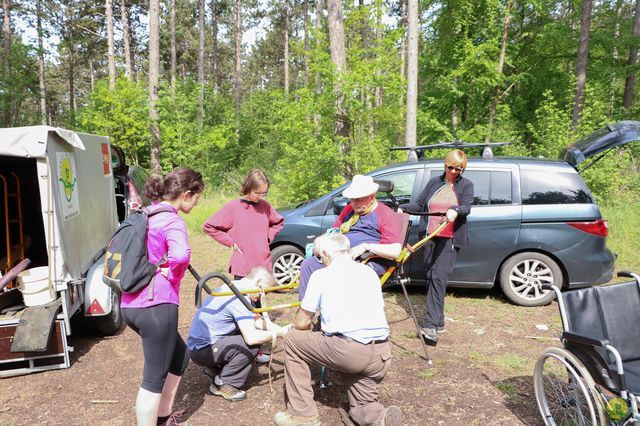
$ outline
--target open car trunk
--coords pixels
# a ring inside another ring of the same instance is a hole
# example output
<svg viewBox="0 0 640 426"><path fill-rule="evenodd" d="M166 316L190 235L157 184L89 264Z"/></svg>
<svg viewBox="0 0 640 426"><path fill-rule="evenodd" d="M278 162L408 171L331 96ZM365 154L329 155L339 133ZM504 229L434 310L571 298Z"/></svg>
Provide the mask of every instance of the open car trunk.
<svg viewBox="0 0 640 426"><path fill-rule="evenodd" d="M608 125L588 135L572 145L561 151L560 158L566 161L580 172L585 170L593 165L611 150L625 145L632 142L640 141L640 122L636 121L622 121ZM578 170L578 165L582 166Z"/></svg>

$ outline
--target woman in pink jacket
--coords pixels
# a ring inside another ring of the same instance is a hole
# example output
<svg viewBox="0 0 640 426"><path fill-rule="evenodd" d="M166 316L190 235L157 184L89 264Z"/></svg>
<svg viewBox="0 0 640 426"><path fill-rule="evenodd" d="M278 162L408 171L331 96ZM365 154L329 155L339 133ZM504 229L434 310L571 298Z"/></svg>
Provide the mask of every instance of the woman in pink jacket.
<svg viewBox="0 0 640 426"><path fill-rule="evenodd" d="M229 272L237 279L243 278L256 266L264 266L271 270L272 265L269 244L283 226L284 218L264 199L268 193L270 183L265 173L259 169L254 169L249 172L244 181L240 190L240 198L229 202L206 221L203 227L204 232L223 245L234 249L230 261Z"/></svg>
<svg viewBox="0 0 640 426"><path fill-rule="evenodd" d="M180 167L173 170L164 179L159 175L151 175L145 184L145 194L154 201L148 211L169 207L170 211L164 211L148 217L147 247L148 259L151 263L158 263L166 255L166 262L160 266L151 289L147 287L136 293L123 293L121 303L123 316L128 326L141 336L144 359L143 380L136 399L137 425L176 424L181 412L172 413L173 403L179 383L189 361L189 352L178 331L178 310L180 285L189 264L191 251L188 242L186 224L178 212L189 213L197 203L204 186L201 174L189 168Z"/></svg>

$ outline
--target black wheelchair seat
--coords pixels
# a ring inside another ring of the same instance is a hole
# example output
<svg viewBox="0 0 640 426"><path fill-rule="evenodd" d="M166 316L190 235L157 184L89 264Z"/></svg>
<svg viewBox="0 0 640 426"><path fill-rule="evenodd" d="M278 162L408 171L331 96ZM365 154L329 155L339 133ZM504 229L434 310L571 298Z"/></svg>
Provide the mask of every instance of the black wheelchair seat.
<svg viewBox="0 0 640 426"><path fill-rule="evenodd" d="M600 287L594 287L567 292L562 295L566 312L565 330L569 331L563 335L565 347L576 355L588 369L596 382L613 391L619 391L623 385L618 379L614 356L603 347L607 344L613 346L619 353L624 369L624 378L626 382L626 388L636 395L640 394L640 285L636 281Z"/></svg>

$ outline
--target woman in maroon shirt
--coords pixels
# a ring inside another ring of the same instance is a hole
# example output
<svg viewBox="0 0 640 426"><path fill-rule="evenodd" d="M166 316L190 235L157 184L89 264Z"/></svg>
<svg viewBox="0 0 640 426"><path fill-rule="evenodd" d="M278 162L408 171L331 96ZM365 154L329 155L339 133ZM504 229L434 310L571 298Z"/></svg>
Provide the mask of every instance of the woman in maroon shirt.
<svg viewBox="0 0 640 426"><path fill-rule="evenodd" d="M249 172L244 181L240 190L240 198L231 201L207 220L203 227L204 232L221 244L234 249L230 260L229 271L236 279L244 278L254 266L264 266L271 270L272 266L269 244L283 226L284 218L264 199L268 193L270 183L265 173L259 169L254 169Z"/></svg>

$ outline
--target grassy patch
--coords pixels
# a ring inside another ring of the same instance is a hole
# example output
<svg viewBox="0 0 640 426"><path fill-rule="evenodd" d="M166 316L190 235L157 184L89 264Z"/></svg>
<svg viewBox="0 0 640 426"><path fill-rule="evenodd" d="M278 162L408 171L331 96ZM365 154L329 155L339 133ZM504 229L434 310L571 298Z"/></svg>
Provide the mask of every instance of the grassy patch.
<svg viewBox="0 0 640 426"><path fill-rule="evenodd" d="M528 361L524 358L515 354L503 354L495 357L493 362L502 370L508 373L513 373L526 375L531 373L528 367Z"/></svg>
<svg viewBox="0 0 640 426"><path fill-rule="evenodd" d="M434 368L428 368L417 373L417 376L422 379L429 379L435 376L436 374L436 372Z"/></svg>
<svg viewBox="0 0 640 426"><path fill-rule="evenodd" d="M504 382L497 382L494 386L501 392L509 397L513 397L517 395L518 389L515 385L510 383Z"/></svg>
<svg viewBox="0 0 640 426"><path fill-rule="evenodd" d="M470 351L468 355L468 359L473 362L480 362L485 361L486 357L485 355L480 352L476 351Z"/></svg>
<svg viewBox="0 0 640 426"><path fill-rule="evenodd" d="M616 270L625 270L640 271L640 260L636 255L636 248L637 242L640 238L640 215L636 214L640 206L636 203L625 203L621 202L614 205L601 205L601 211L604 219L608 220L609 224L609 235L607 239L607 246L618 255L616 262Z"/></svg>

